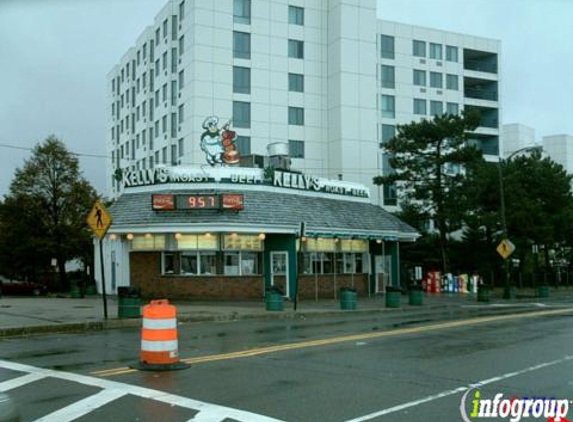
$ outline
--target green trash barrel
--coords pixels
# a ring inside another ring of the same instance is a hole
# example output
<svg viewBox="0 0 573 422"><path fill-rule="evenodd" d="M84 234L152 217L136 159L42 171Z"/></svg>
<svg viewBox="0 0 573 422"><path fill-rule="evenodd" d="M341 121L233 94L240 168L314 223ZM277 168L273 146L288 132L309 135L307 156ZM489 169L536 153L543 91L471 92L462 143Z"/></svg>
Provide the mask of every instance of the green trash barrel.
<svg viewBox="0 0 573 422"><path fill-rule="evenodd" d="M73 283L72 283L70 287L70 297L73 298L82 298L81 289L79 284Z"/></svg>
<svg viewBox="0 0 573 422"><path fill-rule="evenodd" d="M538 296L541 298L548 298L549 296L549 286L547 285L540 285L538 289Z"/></svg>
<svg viewBox="0 0 573 422"><path fill-rule="evenodd" d="M90 284L86 286L86 295L95 295L97 294L97 290L95 285L91 284Z"/></svg>
<svg viewBox="0 0 573 422"><path fill-rule="evenodd" d="M344 287L340 289L340 302L341 310L355 310L357 307L357 294L356 290L351 288Z"/></svg>
<svg viewBox="0 0 573 422"><path fill-rule="evenodd" d="M409 305L417 306L421 306L423 305L424 297L424 292L421 286L411 286L408 291L409 297Z"/></svg>
<svg viewBox="0 0 573 422"><path fill-rule="evenodd" d="M490 290L489 286L483 286L483 285L478 287L478 292L477 301L480 302L489 302L490 300Z"/></svg>
<svg viewBox="0 0 573 422"><path fill-rule="evenodd" d="M272 287L265 290L265 295L266 311L283 311L284 307L283 299L283 295L281 291L276 288Z"/></svg>
<svg viewBox="0 0 573 422"><path fill-rule="evenodd" d="M141 315L141 299L140 290L136 287L129 286L131 287L118 287L118 318L139 318Z"/></svg>
<svg viewBox="0 0 573 422"><path fill-rule="evenodd" d="M401 306L401 291L399 288L391 286L387 286L386 291L386 298L385 303L386 307L391 308L400 308Z"/></svg>

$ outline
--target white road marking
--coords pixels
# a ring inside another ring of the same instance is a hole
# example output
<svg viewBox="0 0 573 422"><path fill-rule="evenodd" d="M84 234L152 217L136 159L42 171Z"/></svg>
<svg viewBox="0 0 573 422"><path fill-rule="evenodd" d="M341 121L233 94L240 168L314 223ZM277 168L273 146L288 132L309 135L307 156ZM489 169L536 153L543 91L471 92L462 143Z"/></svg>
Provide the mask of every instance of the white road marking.
<svg viewBox="0 0 573 422"><path fill-rule="evenodd" d="M28 373L28 374L15 378L2 382L0 382L0 392L5 392L10 390L16 388L23 386L29 383L37 381L45 377L46 376L38 373Z"/></svg>
<svg viewBox="0 0 573 422"><path fill-rule="evenodd" d="M244 422L284 422L277 419L219 405L208 403L147 388L84 375L41 368L9 361L0 360L0 368L35 374L40 379L46 377L56 378L113 391L136 396L194 410L200 412L191 420L195 422L218 422L228 418ZM95 397L91 396L81 401L87 403ZM49 419L56 421L61 422L63 419ZM99 400L105 396L96 395ZM70 421L74 419L66 419Z"/></svg>
<svg viewBox="0 0 573 422"><path fill-rule="evenodd" d="M125 391L113 389L104 389L96 394L76 402L66 407L60 409L35 421L36 422L69 422L87 414L94 410L128 394Z"/></svg>
<svg viewBox="0 0 573 422"><path fill-rule="evenodd" d="M565 356L564 358L548 362L533 366L517 371L505 374L478 382L477 383L459 387L455 389L444 391L440 393L385 409L347 421L345 422L361 422L371 420L381 416L383 416L394 413L445 397L461 393L471 389L476 388L527 373L573 360L573 356Z"/></svg>

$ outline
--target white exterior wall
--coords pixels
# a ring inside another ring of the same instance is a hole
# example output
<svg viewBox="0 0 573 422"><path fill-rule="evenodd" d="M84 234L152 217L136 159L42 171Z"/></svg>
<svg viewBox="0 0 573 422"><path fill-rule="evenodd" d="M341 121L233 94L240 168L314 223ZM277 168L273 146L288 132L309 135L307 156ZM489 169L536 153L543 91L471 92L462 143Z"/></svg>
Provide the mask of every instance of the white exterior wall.
<svg viewBox="0 0 573 422"><path fill-rule="evenodd" d="M376 20L376 0L258 0L252 2L251 25L235 23L233 17L233 0L185 0L185 16L178 24L177 40L173 41L171 17L178 14L181 0L170 0L158 14L153 25L145 30L108 76L108 93L112 93L112 79L121 75L121 70L135 60L144 43L152 42L156 31L168 19L166 39L161 33L159 45L155 47L155 59L159 59L161 71L154 81L154 91L160 90L167 83L167 100L154 109L154 120L140 116L133 133L125 127L126 117L133 118L145 100L148 109L155 92L142 89L136 94L135 108L127 105L125 97L118 118L112 118L111 101L117 104L125 90L137 88L137 80L154 68L154 62L140 60L135 79L125 77L120 86L120 95L110 95L108 152L115 157L121 149L124 157L119 163L120 168L148 167L150 156L162 162L164 148L167 166L172 164L171 146L183 142L183 156L174 158L176 165L205 165L205 157L199 146L203 120L210 115L218 115L222 124L232 118L233 100L249 102L251 106L251 128L234 128L240 136L251 136L251 154L266 155L266 146L272 142L304 141L305 159L293 159L293 168L321 177L338 178L365 184L371 188L373 203L383 204L378 194L382 190L372 185L372 178L381 172L380 125L408 123L421 117L413 115L413 97L444 101L459 103L461 111L465 103L498 108L500 101L471 100L463 96L463 76L470 76L499 81L499 57L497 74L463 70L463 47L500 54L500 45L497 41L380 20ZM412 53L412 39L441 43L444 47L444 59L440 64L428 58L423 66ZM413 83L413 68L444 72L444 88L439 91L428 86L422 95ZM233 58L233 31L251 33L251 60ZM233 65L251 68L251 94L233 93ZM394 119L382 118L376 106L382 93L396 97L396 115ZM381 59L379 42L380 33L395 37L395 59ZM395 89L380 88L379 74L380 64L395 66ZM304 93L290 92L288 86L288 72L304 74ZM288 5L304 7L304 26L288 24ZM304 107L304 126L288 125L288 106ZM288 39L304 41L304 59L288 58ZM171 73L171 48L178 48L178 39L183 35L185 40L184 54L178 60L176 73ZM171 80L177 80L180 70L184 71L184 87L177 93L175 106L171 105ZM178 112L179 105L184 105L183 124L177 124L177 135L171 138L171 115ZM445 61L445 45L459 46L458 63ZM459 75L459 89L454 91L446 89L445 73ZM118 162L109 161L107 167L109 195L115 196L119 193L112 190L112 176ZM149 130L159 121L160 134L150 149ZM121 127L122 120L125 126L117 141L111 140L111 128ZM478 128L477 133L499 135L499 129ZM164 51L168 52L167 69L162 69L161 62ZM140 139L133 157L131 145L138 135ZM162 132L162 116L167 118L167 132ZM125 154L125 144L129 142L130 154ZM142 142L142 131L146 131L146 144Z"/></svg>
<svg viewBox="0 0 573 422"><path fill-rule="evenodd" d="M514 123L516 124L506 124L502 126L503 154L502 154L504 158L521 149L535 145L535 129L526 125Z"/></svg>
<svg viewBox="0 0 573 422"><path fill-rule="evenodd" d="M573 174L573 135L561 135L544 136L542 140L543 151L554 161L564 167L568 174Z"/></svg>
<svg viewBox="0 0 573 422"><path fill-rule="evenodd" d="M104 268L106 294L117 295L117 287L126 286L130 286L130 276L129 253L130 248L129 241L121 236L117 236L117 240L110 240L107 236L102 242L103 246ZM99 240L94 240L94 276L98 293L102 294L101 262L100 259L99 244Z"/></svg>

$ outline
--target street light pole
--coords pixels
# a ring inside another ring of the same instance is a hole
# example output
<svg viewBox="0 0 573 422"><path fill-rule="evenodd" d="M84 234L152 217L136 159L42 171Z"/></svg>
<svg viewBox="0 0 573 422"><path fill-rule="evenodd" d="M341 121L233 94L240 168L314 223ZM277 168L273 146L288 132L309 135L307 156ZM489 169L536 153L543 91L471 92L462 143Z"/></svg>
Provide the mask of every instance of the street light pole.
<svg viewBox="0 0 573 422"><path fill-rule="evenodd" d="M538 145L534 146L530 146L519 149L510 154L507 158L504 159L500 157L498 164L498 173L499 177L501 210L502 230L503 240L508 240L508 233L506 219L505 199L504 188L504 181L502 169L502 163L508 162L515 156L523 152L529 152L537 150L542 150L542 146ZM504 259L505 273L505 279L504 298L510 299L509 270L509 257Z"/></svg>

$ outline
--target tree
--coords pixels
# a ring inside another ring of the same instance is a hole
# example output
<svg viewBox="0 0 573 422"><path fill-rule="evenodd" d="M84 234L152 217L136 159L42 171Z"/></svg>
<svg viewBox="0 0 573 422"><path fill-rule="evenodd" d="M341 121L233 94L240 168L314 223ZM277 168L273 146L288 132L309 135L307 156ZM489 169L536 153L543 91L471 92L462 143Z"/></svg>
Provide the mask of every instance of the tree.
<svg viewBox="0 0 573 422"><path fill-rule="evenodd" d="M509 238L517 246L516 253L522 263L527 259L532 244L545 245L545 252L557 244L571 244L573 237L573 196L571 192L572 176L567 174L563 167L548 158L543 158L538 150L530 155L524 155L499 163L478 163L471 171L465 188L472 203L473 212L467 215L465 221L468 230L479 230L484 233L488 250L493 251L503 234L501 225L500 204L500 180L497 166L501 165L504 184L504 193L506 205L506 221ZM545 253L546 266L549 267L549 254ZM471 249L478 250L474 238Z"/></svg>
<svg viewBox="0 0 573 422"><path fill-rule="evenodd" d="M43 142L35 147L30 158L24 162L23 167L17 169L8 194L0 208L0 222L4 234L0 242L0 252L6 262L1 263L15 276L36 278L39 272L48 268L52 259L56 258L60 284L65 286L66 280L65 264L68 260L78 258L91 263L92 255L91 236L85 224L85 218L97 196L95 190L83 177L79 169L78 159L66 149L65 145L54 136L50 136Z"/></svg>
<svg viewBox="0 0 573 422"><path fill-rule="evenodd" d="M467 166L481 160L481 152L469 141L471 133L479 124L479 114L465 112L461 115L448 115L437 116L433 119L398 126L397 135L384 145L385 150L391 157L389 161L394 170L391 174L374 177L374 183L378 185L398 183L400 201L411 209L415 209L421 218L428 220L433 218L438 228L442 267L443 272L448 272L447 236L449 232L459 229L466 209L466 196L463 189Z"/></svg>

